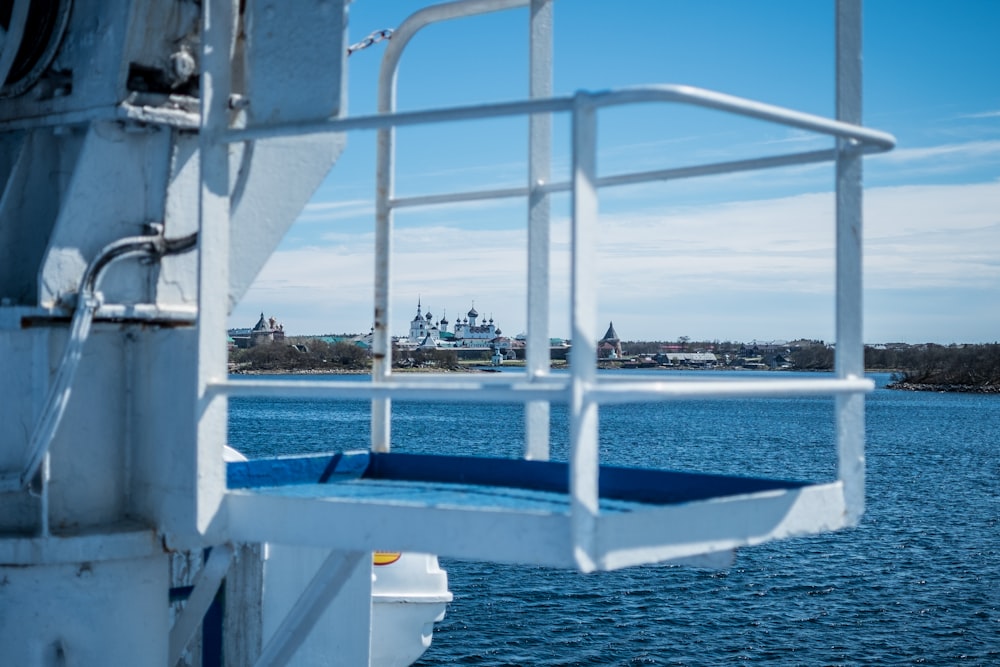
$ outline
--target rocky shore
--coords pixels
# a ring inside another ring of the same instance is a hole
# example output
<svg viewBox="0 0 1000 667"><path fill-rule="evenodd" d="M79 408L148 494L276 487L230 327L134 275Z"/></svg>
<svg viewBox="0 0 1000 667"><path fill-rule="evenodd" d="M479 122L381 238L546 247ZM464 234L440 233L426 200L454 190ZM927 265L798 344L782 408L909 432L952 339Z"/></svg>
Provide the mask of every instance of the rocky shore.
<svg viewBox="0 0 1000 667"><path fill-rule="evenodd" d="M992 394L1000 394L1000 385L994 384L977 385L971 384L947 384L925 383L917 383L901 381L888 384L887 388L896 390L965 393Z"/></svg>

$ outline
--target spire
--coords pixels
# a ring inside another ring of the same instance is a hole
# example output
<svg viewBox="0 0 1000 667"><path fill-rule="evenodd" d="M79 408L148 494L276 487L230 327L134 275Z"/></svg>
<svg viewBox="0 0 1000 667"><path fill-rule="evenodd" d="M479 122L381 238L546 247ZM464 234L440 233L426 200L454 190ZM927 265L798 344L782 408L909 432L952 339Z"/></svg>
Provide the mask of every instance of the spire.
<svg viewBox="0 0 1000 667"><path fill-rule="evenodd" d="M618 341L619 339L618 335L614 329L613 322L609 322L609 327L607 331L601 341Z"/></svg>

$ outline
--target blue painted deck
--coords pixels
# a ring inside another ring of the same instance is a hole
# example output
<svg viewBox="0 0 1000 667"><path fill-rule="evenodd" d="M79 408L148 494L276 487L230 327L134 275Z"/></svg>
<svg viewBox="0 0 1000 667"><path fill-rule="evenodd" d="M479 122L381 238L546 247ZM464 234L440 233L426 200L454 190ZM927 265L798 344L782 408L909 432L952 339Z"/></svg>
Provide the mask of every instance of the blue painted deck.
<svg viewBox="0 0 1000 667"><path fill-rule="evenodd" d="M381 453L364 451L296 457L269 458L227 463L227 481L229 489L254 489L266 494L308 498L335 498L367 503L409 504L423 506L504 509L561 513L569 511L569 466L565 463L492 458ZM601 466L599 480L601 511L610 513L635 511L649 505L668 505L765 491L798 489L810 484L805 482L608 466Z"/></svg>

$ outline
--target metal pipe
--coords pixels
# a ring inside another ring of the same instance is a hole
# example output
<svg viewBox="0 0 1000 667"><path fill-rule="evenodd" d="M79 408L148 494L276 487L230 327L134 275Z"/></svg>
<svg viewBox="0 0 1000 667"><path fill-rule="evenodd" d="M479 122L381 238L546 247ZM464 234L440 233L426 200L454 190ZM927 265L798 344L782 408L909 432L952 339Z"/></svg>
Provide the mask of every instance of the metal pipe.
<svg viewBox="0 0 1000 667"><path fill-rule="evenodd" d="M572 120L572 192L570 274L572 341L570 403L570 521L574 558L581 571L588 572L597 568L597 521L599 513L599 421L598 406L589 392L595 387L597 348L596 344L597 304L596 277L598 210L596 171L597 117L589 96L580 92L576 97Z"/></svg>
<svg viewBox="0 0 1000 667"><path fill-rule="evenodd" d="M196 245L197 235L193 234L182 238L167 240L160 231L154 235L123 238L108 245L89 263L83 274L66 346L55 376L51 385L40 417L34 428L29 444L27 459L22 470L14 476L9 474L0 479L0 490L16 490L26 488L44 460L66 409L71 393L73 380L81 358L84 344L88 338L93 318L102 301L95 289L104 269L117 260L133 256L152 256L158 258L168 255L186 252Z"/></svg>
<svg viewBox="0 0 1000 667"><path fill-rule="evenodd" d="M861 378L846 379L798 380L761 380L757 381L672 383L658 382L643 383L634 381L619 383L602 383L590 391L593 400L603 405L609 404L643 402L658 400L685 400L735 398L771 398L793 396L858 396L874 390L874 381Z"/></svg>
<svg viewBox="0 0 1000 667"><path fill-rule="evenodd" d="M364 399L391 394L402 400L427 401L449 401L459 398L468 401L488 401L516 402L543 400L566 403L571 381L570 376L548 376L543 380L521 376L514 380L485 378L473 380L457 380L450 376L427 376L392 382L376 386L366 381L350 381L334 383L304 380L231 380L208 384L210 393L244 397L251 396L316 397L334 399ZM855 395L871 392L875 384L868 378L847 378L739 380L662 380L642 381L629 378L605 378L586 385L588 393L594 401L602 404L652 402L670 400L729 398L768 398L795 395L824 396Z"/></svg>
<svg viewBox="0 0 1000 667"><path fill-rule="evenodd" d="M211 393L233 396L323 397L336 400L353 399L378 399L390 397L399 400L424 401L464 401L521 403L536 400L566 402L564 395L567 389L565 382L526 383L509 385L483 384L477 382L445 381L438 385L425 382L393 381L378 384L365 381L328 383L306 381L298 382L258 380L254 381L225 382L209 385Z"/></svg>
<svg viewBox="0 0 1000 667"><path fill-rule="evenodd" d="M413 36L422 29L435 23L515 8L528 6L530 0L460 0L426 7L416 12L403 21L394 31L383 55L378 84L378 108L381 113L390 111L394 108L395 80L400 59L404 50Z"/></svg>
<svg viewBox="0 0 1000 667"><path fill-rule="evenodd" d="M830 119L748 99L687 85L663 84L655 84L589 94L595 105L602 107L647 102L667 102L687 104L732 113L738 115L781 124L842 138L872 144L886 151L894 147L896 141L892 135L848 122Z"/></svg>
<svg viewBox="0 0 1000 667"><path fill-rule="evenodd" d="M549 352L550 222L550 193L541 187L550 180L552 119L550 114L530 114L529 119L528 210L527 309L526 373L532 378L542 378L549 373L550 363ZM532 0L530 16L529 92L532 99L546 98L552 96L553 80L553 9L551 0ZM525 433L524 458L531 460L548 460L550 453L549 437L550 423L549 403L535 402L525 405Z"/></svg>
<svg viewBox="0 0 1000 667"><path fill-rule="evenodd" d="M595 182L598 188L637 184L645 182L675 180L705 176L832 161L836 159L837 149L820 150L714 163L684 167L618 174L597 178ZM537 184L534 188L523 187L470 191L449 194L426 195L392 199L389 204L394 208L416 207L503 198L527 197L532 191L545 194L570 191L572 186L570 181Z"/></svg>
<svg viewBox="0 0 1000 667"><path fill-rule="evenodd" d="M877 151L888 151L895 146L895 138L890 134L856 125L691 86L660 84L583 94L590 96L592 105L596 108L655 102L683 104L708 108L851 140L870 145ZM572 110L573 96L391 113L387 112L349 118L334 118L329 120L279 123L262 127L229 130L222 135L222 140L231 143L280 136L294 136L326 132L342 132L477 119L537 113L567 112Z"/></svg>
<svg viewBox="0 0 1000 667"><path fill-rule="evenodd" d="M858 147L843 137L837 139L836 186L836 338L835 370L838 377L845 379L862 377L864 372L864 353L862 323L863 306L862 221L862 154ZM862 117L862 20L860 0L837 0L836 7L836 115L838 121L847 124L860 124ZM839 477L844 484L844 494L849 525L857 524L864 509L865 456L864 451L864 401L862 396L837 397L836 408Z"/></svg>

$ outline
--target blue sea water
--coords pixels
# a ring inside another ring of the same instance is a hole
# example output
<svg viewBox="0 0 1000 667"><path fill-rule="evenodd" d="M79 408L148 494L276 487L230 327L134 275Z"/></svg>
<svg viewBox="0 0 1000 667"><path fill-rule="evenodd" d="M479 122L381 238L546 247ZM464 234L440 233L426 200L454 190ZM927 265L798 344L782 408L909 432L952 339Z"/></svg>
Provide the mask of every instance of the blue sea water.
<svg viewBox="0 0 1000 667"><path fill-rule="evenodd" d="M1000 665L1000 396L900 392L884 389L887 375L878 375L878 389L867 398L867 510L860 526L848 531L783 541L738 551L734 565L721 571L662 565L583 575L569 571L442 559L455 598L420 665L727 665L737 663L788 665ZM822 480L835 476L831 399L798 398L608 406L601 409L601 463ZM368 437L368 404L268 398L231 400L229 442L251 457L364 448ZM394 451L518 457L524 425L521 407L506 405L394 404ZM565 461L567 443L564 409L553 405L552 458Z"/></svg>

